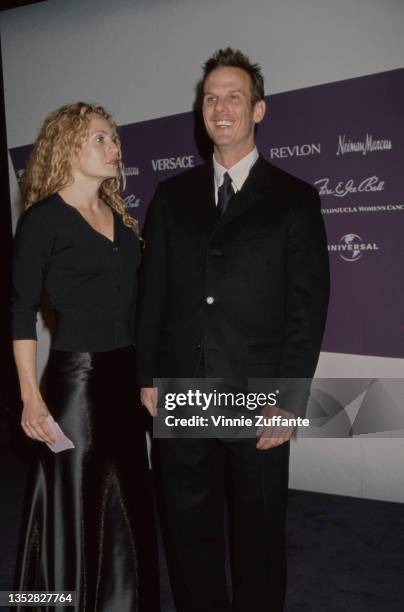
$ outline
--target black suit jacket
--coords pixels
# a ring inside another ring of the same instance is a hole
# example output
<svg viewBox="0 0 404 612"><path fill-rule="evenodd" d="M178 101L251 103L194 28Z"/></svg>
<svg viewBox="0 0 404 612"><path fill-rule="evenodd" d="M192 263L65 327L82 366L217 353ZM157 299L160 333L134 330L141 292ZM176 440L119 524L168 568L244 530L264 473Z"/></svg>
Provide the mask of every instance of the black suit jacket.
<svg viewBox="0 0 404 612"><path fill-rule="evenodd" d="M141 271L138 310L138 382L140 386L152 386L153 377L194 377L203 351L206 377L312 377L317 363L326 318L329 290L328 255L318 193L312 186L276 167L259 156L242 188L234 197L222 219L218 220L214 197L213 164L202 165L160 183L149 209L144 230L145 248Z"/></svg>

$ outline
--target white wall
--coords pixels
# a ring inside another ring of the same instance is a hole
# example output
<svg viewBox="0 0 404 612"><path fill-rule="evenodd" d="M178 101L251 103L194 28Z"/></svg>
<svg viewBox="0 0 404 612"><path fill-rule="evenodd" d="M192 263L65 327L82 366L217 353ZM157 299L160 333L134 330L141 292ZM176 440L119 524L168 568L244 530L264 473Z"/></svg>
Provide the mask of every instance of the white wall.
<svg viewBox="0 0 404 612"><path fill-rule="evenodd" d="M193 103L193 85L199 77L201 64L218 47L230 44L240 48L262 63L268 92L279 92L400 67L404 64L404 3L399 0L241 0L50 0L42 3L2 13L2 29L9 147L31 142L46 113L69 100L92 99L109 106L121 124L187 111Z"/></svg>
<svg viewBox="0 0 404 612"><path fill-rule="evenodd" d="M240 48L263 65L267 93L275 93L401 67L404 63L404 2L399 0L217 0L50 0L46 2L1 13L1 22L8 146L13 147L32 142L46 114L61 104L82 99L99 102L111 110L121 125L190 110L194 99L194 86L200 75L200 65L218 47L230 45ZM291 485L298 488L350 495L404 501L404 472L401 468L404 446L402 439L361 440L300 440L295 444L291 466ZM318 373L324 376L404 376L404 360L325 354L321 360ZM44 363L49 340L41 333L40 368ZM10 178L13 201L17 199L18 191L14 175L11 171Z"/></svg>

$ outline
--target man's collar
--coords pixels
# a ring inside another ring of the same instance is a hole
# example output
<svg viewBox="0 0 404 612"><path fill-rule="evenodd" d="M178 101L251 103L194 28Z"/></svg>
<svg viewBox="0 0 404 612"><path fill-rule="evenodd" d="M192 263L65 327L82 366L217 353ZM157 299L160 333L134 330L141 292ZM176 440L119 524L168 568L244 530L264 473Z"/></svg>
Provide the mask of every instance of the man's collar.
<svg viewBox="0 0 404 612"><path fill-rule="evenodd" d="M259 157L258 151L255 146L250 153L249 153L235 164L231 168L227 169L216 161L215 157L213 155L213 164L215 183L217 188L223 183L223 177L226 172L230 175L233 185L236 187L237 191L240 191L249 173L251 168Z"/></svg>

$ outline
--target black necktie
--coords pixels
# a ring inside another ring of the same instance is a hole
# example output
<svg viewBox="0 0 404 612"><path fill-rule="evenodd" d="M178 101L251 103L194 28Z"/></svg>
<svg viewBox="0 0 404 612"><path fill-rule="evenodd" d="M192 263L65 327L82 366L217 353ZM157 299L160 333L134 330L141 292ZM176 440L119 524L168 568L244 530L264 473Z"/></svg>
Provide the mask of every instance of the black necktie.
<svg viewBox="0 0 404 612"><path fill-rule="evenodd" d="M227 209L229 201L234 194L234 190L233 189L231 180L230 175L226 172L223 177L224 179L222 184L218 190L218 205L217 203L219 219L223 216Z"/></svg>

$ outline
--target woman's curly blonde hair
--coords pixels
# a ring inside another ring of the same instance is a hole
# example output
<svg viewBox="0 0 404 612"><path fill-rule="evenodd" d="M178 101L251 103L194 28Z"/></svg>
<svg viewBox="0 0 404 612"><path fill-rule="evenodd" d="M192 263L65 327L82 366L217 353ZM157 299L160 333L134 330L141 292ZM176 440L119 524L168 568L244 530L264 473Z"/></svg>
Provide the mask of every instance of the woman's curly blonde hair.
<svg viewBox="0 0 404 612"><path fill-rule="evenodd" d="M40 200L57 192L71 183L72 175L71 161L73 156L79 153L84 140L88 134L91 116L95 114L101 116L107 120L113 131L118 149L118 163L116 177L104 180L100 187L99 196L104 202L121 215L124 224L135 231L139 235L138 223L127 211L121 194L125 187L126 181L121 153L121 145L117 132L117 126L111 115L101 106L83 102L79 102L62 106L48 115L41 129L29 159L23 182L23 200L26 209Z"/></svg>

